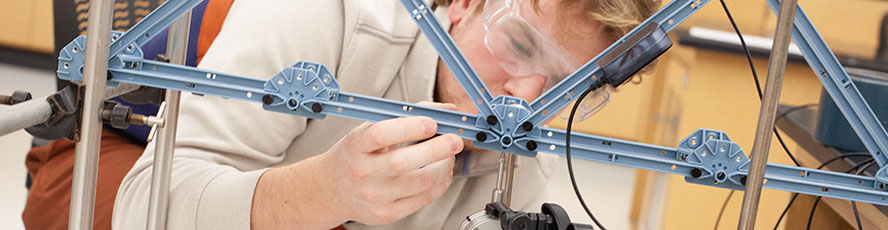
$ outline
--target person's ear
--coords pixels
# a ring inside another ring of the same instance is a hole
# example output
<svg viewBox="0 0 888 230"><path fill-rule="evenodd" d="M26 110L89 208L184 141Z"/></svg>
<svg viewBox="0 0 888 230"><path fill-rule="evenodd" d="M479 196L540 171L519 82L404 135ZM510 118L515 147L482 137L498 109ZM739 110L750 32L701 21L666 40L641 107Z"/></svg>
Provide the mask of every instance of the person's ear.
<svg viewBox="0 0 888 230"><path fill-rule="evenodd" d="M453 0L449 6L448 17L453 25L459 24L462 20L467 18L471 13L472 15L472 10L471 5L473 4L473 0Z"/></svg>

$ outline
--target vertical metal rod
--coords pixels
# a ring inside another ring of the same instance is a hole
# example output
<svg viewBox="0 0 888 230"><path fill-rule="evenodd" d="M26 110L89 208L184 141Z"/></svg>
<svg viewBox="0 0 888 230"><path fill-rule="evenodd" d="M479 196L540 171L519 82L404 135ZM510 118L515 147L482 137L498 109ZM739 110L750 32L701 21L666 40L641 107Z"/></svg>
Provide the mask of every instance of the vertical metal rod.
<svg viewBox="0 0 888 230"><path fill-rule="evenodd" d="M514 169L515 155L509 154L502 152L499 161L499 165L495 188L492 195L491 202L499 202L503 203L506 207L510 207L512 185L514 174Z"/></svg>
<svg viewBox="0 0 888 230"><path fill-rule="evenodd" d="M776 114L777 106L782 85L792 29L792 25L797 6L797 0L782 0L780 4L776 32L769 61L769 68L756 132L754 145L751 152L751 163L742 204L738 229L751 230L755 228L755 221L759 203L767 161Z"/></svg>
<svg viewBox="0 0 888 230"><path fill-rule="evenodd" d="M89 12L83 75L82 82L85 86L80 133L80 139L76 145L73 172L71 198L68 225L69 229L92 229L94 210L99 151L101 140L101 121L100 116L104 98L112 22L113 0L92 0L90 5Z"/></svg>
<svg viewBox="0 0 888 230"><path fill-rule="evenodd" d="M505 160L507 155L509 155L509 154L502 152L499 161L498 171L497 175L495 188L492 193L491 202L501 202L502 200L503 188L503 182L505 175Z"/></svg>
<svg viewBox="0 0 888 230"><path fill-rule="evenodd" d="M514 174L515 164L516 155L511 154L507 154L505 161L505 168L504 177L502 181L503 185L502 186L503 193L502 194L502 202L506 207L510 207L512 191L512 186L514 178Z"/></svg>
<svg viewBox="0 0 888 230"><path fill-rule="evenodd" d="M165 95L166 108L163 113L166 124L158 131L153 166L153 170L149 203L147 229L151 230L160 229L166 229L169 202L170 180L173 163L173 150L175 142L181 91L167 89ZM187 45L189 33L191 17L190 11L175 21L169 28L169 32L167 46L167 54L170 59L170 63L175 64L184 65L187 55Z"/></svg>

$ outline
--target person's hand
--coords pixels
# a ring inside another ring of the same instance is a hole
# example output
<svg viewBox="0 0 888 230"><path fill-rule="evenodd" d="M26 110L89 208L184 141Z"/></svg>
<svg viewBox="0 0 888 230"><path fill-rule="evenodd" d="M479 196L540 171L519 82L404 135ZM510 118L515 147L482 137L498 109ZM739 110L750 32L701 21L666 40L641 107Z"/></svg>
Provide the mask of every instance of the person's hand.
<svg viewBox="0 0 888 230"><path fill-rule="evenodd" d="M443 194L451 183L455 155L463 149L463 140L452 133L432 138L438 129L435 121L427 117L406 117L371 123L365 123L355 128L328 151L320 155L283 168L269 170L260 179L257 192L263 187L263 179L272 180L286 180L268 183L284 183L288 180L295 184L291 186L271 186L278 190L288 188L295 191L283 193L279 191L270 194L288 194L292 197L298 197L296 205L314 211L307 213L303 210L297 213L305 216L298 217L294 216L288 218L313 218L315 225L325 222L340 223L349 220L371 225L391 223L418 210ZM455 110L455 105L446 104L419 103L423 105ZM422 140L422 142L398 148L400 144L414 143ZM258 193L254 198L254 210L257 199ZM273 222L281 219L272 217Z"/></svg>

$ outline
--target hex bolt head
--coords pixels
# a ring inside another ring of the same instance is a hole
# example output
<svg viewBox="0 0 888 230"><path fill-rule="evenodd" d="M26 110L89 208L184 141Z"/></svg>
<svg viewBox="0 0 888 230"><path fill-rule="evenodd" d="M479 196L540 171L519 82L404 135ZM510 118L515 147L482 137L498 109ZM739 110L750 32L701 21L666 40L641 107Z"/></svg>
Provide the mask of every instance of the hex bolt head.
<svg viewBox="0 0 888 230"><path fill-rule="evenodd" d="M695 168L691 170L690 173L693 178L700 178L702 175L702 170L698 168Z"/></svg>
<svg viewBox="0 0 888 230"><path fill-rule="evenodd" d="M273 97L269 94L267 94L263 96L262 99L263 104L267 105L271 105L273 102Z"/></svg>
<svg viewBox="0 0 888 230"><path fill-rule="evenodd" d="M525 147L530 151L535 151L537 147L537 143L536 142L532 140L527 142Z"/></svg>
<svg viewBox="0 0 888 230"><path fill-rule="evenodd" d="M298 102L294 99L290 99L288 102L289 105L294 107L298 106Z"/></svg>
<svg viewBox="0 0 888 230"><path fill-rule="evenodd" d="M319 103L316 102L312 104L311 108L313 113L319 113L323 110L323 106Z"/></svg>
<svg viewBox="0 0 888 230"><path fill-rule="evenodd" d="M521 126L524 131L529 132L533 130L533 124L528 121L524 121Z"/></svg>
<svg viewBox="0 0 888 230"><path fill-rule="evenodd" d="M512 143L512 139L510 137L506 136L507 137L503 137L502 142L502 143L506 145L510 145Z"/></svg>
<svg viewBox="0 0 888 230"><path fill-rule="evenodd" d="M483 142L487 140L487 137L486 133L480 132L476 134L476 140L480 142Z"/></svg>
<svg viewBox="0 0 888 230"><path fill-rule="evenodd" d="M487 116L486 121L488 124L489 125L493 126L497 124L497 120L496 116L492 115L488 115L490 116Z"/></svg>

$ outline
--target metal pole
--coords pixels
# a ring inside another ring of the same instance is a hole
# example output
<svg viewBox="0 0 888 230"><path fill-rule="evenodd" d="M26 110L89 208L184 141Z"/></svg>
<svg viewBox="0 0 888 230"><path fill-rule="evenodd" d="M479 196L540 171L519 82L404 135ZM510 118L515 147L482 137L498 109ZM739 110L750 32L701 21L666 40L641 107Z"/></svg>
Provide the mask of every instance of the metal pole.
<svg viewBox="0 0 888 230"><path fill-rule="evenodd" d="M507 154L505 161L505 169L504 178L502 181L503 185L502 186L503 191L502 196L502 202L506 207L510 207L512 191L512 186L514 178L514 174L515 164L516 155L511 154Z"/></svg>
<svg viewBox="0 0 888 230"><path fill-rule="evenodd" d="M751 163L742 204L738 229L751 230L755 228L755 221L759 203L770 146L772 132L774 128L777 106L781 89L791 36L793 19L796 11L797 0L783 0L780 4L776 32L769 61L768 75L761 106L754 144L751 153Z"/></svg>
<svg viewBox="0 0 888 230"><path fill-rule="evenodd" d="M511 154L501 153L499 161L499 165L495 188L492 195L491 202L502 202L506 207L510 206L511 195L512 185L514 173L514 166L515 156Z"/></svg>
<svg viewBox="0 0 888 230"><path fill-rule="evenodd" d="M113 0L92 0L90 6L89 11L83 77L83 83L85 87L80 134L81 140L76 144L72 183L71 199L68 225L69 229L91 229L93 225L94 208L98 160L101 137L101 111L103 107L110 42L113 5Z"/></svg>
<svg viewBox="0 0 888 230"><path fill-rule="evenodd" d="M52 109L44 96L43 98L35 99L23 102L0 110L0 136L2 136L46 121L52 113Z"/></svg>
<svg viewBox="0 0 888 230"><path fill-rule="evenodd" d="M180 98L181 92L167 89L165 95L166 108L164 111L163 117L166 123L158 132L153 165L153 170L149 202L147 229L152 230L157 229L161 230L166 228L169 202L170 180L173 163L173 150L175 143ZM175 64L184 65L187 55L187 45L191 16L191 12L189 11L172 24L169 28L169 33L167 47L167 54L170 59L170 63Z"/></svg>
<svg viewBox="0 0 888 230"><path fill-rule="evenodd" d="M52 114L52 107L46 99L46 97L42 97L17 104L4 109L0 110L0 136L2 136L26 128L46 122ZM139 85L120 83L118 87L106 87L104 91L105 100L111 98L139 89Z"/></svg>

